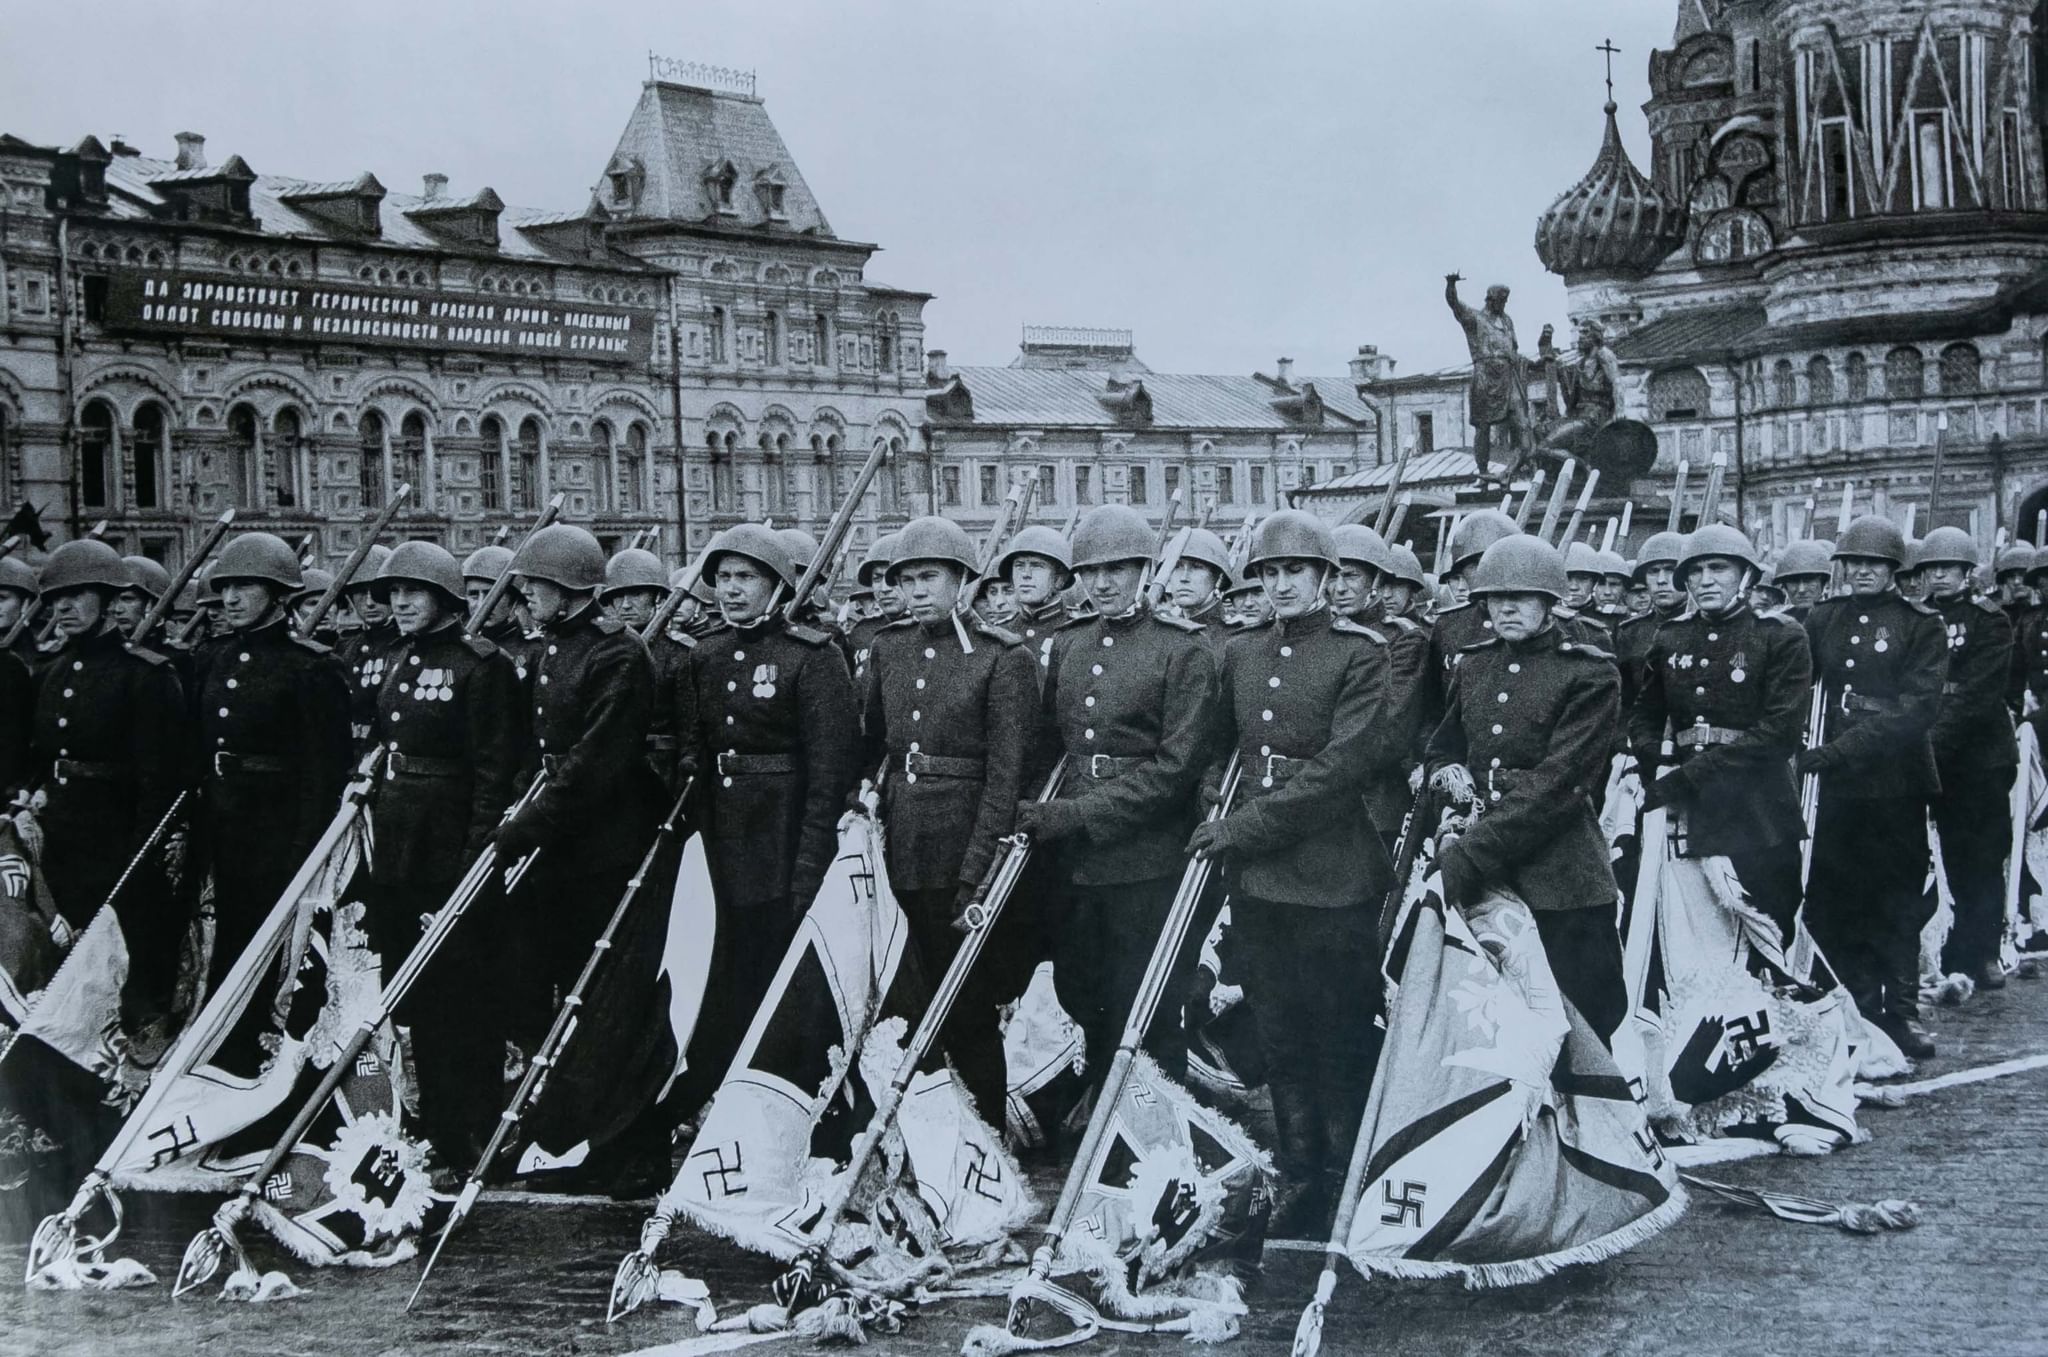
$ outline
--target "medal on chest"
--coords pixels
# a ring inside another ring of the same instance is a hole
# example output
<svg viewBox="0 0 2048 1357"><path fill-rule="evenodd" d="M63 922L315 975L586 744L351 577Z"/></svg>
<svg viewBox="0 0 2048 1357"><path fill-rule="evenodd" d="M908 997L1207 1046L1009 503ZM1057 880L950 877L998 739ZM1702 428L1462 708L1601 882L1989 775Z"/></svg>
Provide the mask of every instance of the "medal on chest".
<svg viewBox="0 0 2048 1357"><path fill-rule="evenodd" d="M1949 646L1951 650L1959 650L1966 644L1968 630L1966 624L1959 622L1951 622L1947 628Z"/></svg>
<svg viewBox="0 0 2048 1357"><path fill-rule="evenodd" d="M420 702L451 701L453 696L454 675L452 670L441 668L429 668L421 671L417 679L412 696L414 700Z"/></svg>
<svg viewBox="0 0 2048 1357"><path fill-rule="evenodd" d="M381 686L386 672L386 657L380 654L368 657L363 661L359 669L360 685L365 688L373 688Z"/></svg>
<svg viewBox="0 0 2048 1357"><path fill-rule="evenodd" d="M1876 630L1873 650L1877 653L1885 653L1889 647L1889 630L1887 626L1880 625Z"/></svg>
<svg viewBox="0 0 2048 1357"><path fill-rule="evenodd" d="M1746 655L1739 651L1733 657L1731 663L1730 679L1732 683L1740 684L1746 681Z"/></svg>
<svg viewBox="0 0 2048 1357"><path fill-rule="evenodd" d="M756 665L752 678L753 682L752 693L758 699L768 699L774 697L777 691L776 681L779 676L778 667L770 662Z"/></svg>

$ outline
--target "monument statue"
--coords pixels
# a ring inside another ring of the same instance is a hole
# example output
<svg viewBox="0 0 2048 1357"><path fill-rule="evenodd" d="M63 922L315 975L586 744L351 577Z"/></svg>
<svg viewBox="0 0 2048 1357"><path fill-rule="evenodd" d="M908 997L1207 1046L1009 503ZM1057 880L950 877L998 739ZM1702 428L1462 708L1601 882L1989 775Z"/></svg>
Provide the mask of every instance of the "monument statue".
<svg viewBox="0 0 2048 1357"><path fill-rule="evenodd" d="M1520 351L1513 323L1505 311L1510 289L1499 284L1488 288L1483 308L1476 311L1462 302L1457 291L1462 275L1446 274L1446 301L1466 334L1472 367L1469 400L1471 421L1476 430L1474 452L1481 481L1492 481L1492 435L1496 425L1505 428L1510 478L1534 453L1535 441L1527 382L1527 361Z"/></svg>
<svg viewBox="0 0 2048 1357"><path fill-rule="evenodd" d="M1605 341L1604 329L1597 321L1587 320L1580 325L1576 352L1560 363L1547 326L1538 349L1547 371L1555 372L1555 386L1563 401L1563 418L1544 433L1542 450L1559 455L1584 458L1594 436L1615 419L1618 413L1620 374L1617 357Z"/></svg>

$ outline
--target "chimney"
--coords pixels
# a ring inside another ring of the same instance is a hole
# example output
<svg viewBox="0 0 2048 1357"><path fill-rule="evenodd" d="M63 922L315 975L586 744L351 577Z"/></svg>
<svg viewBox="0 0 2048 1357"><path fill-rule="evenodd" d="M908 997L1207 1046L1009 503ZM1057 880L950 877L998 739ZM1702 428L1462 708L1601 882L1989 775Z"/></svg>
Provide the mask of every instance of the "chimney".
<svg viewBox="0 0 2048 1357"><path fill-rule="evenodd" d="M448 182L448 176L439 172L424 174L423 179L423 200L430 202L436 201L444 197Z"/></svg>
<svg viewBox="0 0 2048 1357"><path fill-rule="evenodd" d="M934 384L943 384L949 380L951 375L948 363L948 356L945 350L928 349L926 354L927 358L927 379Z"/></svg>
<svg viewBox="0 0 2048 1357"><path fill-rule="evenodd" d="M1395 360L1381 354L1376 345L1360 345L1357 354L1350 362L1349 367L1353 381L1360 385L1387 380L1392 376Z"/></svg>
<svg viewBox="0 0 2048 1357"><path fill-rule="evenodd" d="M206 168L205 139L202 134L188 131L175 134L177 149L175 163L178 170L193 170Z"/></svg>
<svg viewBox="0 0 2048 1357"><path fill-rule="evenodd" d="M1276 359L1276 380L1283 385L1291 385L1293 360L1287 356Z"/></svg>

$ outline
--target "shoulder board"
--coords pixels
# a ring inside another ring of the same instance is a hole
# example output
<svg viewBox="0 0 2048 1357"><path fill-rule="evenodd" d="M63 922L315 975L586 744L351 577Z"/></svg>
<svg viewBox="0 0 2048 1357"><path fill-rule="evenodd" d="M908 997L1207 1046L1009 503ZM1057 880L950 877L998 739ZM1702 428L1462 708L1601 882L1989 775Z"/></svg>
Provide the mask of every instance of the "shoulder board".
<svg viewBox="0 0 2048 1357"><path fill-rule="evenodd" d="M1579 609L1560 603L1553 606L1552 612L1553 617L1576 620L1583 615Z"/></svg>
<svg viewBox="0 0 2048 1357"><path fill-rule="evenodd" d="M464 633L460 637L463 644L478 657L487 659L499 653L499 647L485 637Z"/></svg>
<svg viewBox="0 0 2048 1357"><path fill-rule="evenodd" d="M1187 633L1199 634L1207 630L1203 624L1184 617L1156 612L1150 615L1157 622Z"/></svg>
<svg viewBox="0 0 2048 1357"><path fill-rule="evenodd" d="M883 624L877 631L877 635L889 632L903 630L915 626L915 619L906 616Z"/></svg>
<svg viewBox="0 0 2048 1357"><path fill-rule="evenodd" d="M977 617L971 625L975 634L991 638L1006 646L1020 646L1024 644L1024 638L1016 632L997 626Z"/></svg>
<svg viewBox="0 0 2048 1357"><path fill-rule="evenodd" d="M698 639L686 631L679 636L671 636L669 639L685 651L692 651L698 647Z"/></svg>
<svg viewBox="0 0 2048 1357"><path fill-rule="evenodd" d="M125 647L129 653L149 664L161 666L170 662L169 657L158 652L129 642Z"/></svg>
<svg viewBox="0 0 2048 1357"><path fill-rule="evenodd" d="M1387 645L1387 637L1382 633L1350 618L1338 618L1332 621L1332 631L1342 634L1363 636L1382 646Z"/></svg>
<svg viewBox="0 0 2048 1357"><path fill-rule="evenodd" d="M1597 646L1580 642L1564 641L1559 644L1560 653L1599 660L1608 663L1616 662L1615 655Z"/></svg>
<svg viewBox="0 0 2048 1357"><path fill-rule="evenodd" d="M1410 634L1418 633L1424 630L1422 626L1409 617L1403 616L1383 617L1382 621L1388 625L1400 631Z"/></svg>
<svg viewBox="0 0 2048 1357"><path fill-rule="evenodd" d="M1065 620L1058 623L1051 629L1055 631L1064 631L1088 624L1098 620L1097 614L1090 612L1068 616Z"/></svg>
<svg viewBox="0 0 2048 1357"><path fill-rule="evenodd" d="M610 618L599 618L595 620L595 625L602 634L609 636L618 634L626 629L623 623Z"/></svg>
<svg viewBox="0 0 2048 1357"><path fill-rule="evenodd" d="M1501 645L1501 638L1495 635L1483 638L1476 642L1459 647L1459 654L1471 653Z"/></svg>
<svg viewBox="0 0 2048 1357"><path fill-rule="evenodd" d="M293 645L317 655L327 655L333 653L330 647L313 639L294 634L289 636L289 641Z"/></svg>
<svg viewBox="0 0 2048 1357"><path fill-rule="evenodd" d="M1433 615L1437 620L1471 608L1473 606L1469 598L1466 602L1436 609Z"/></svg>
<svg viewBox="0 0 2048 1357"><path fill-rule="evenodd" d="M1757 611L1755 615L1761 620L1766 620L1776 623L1793 626L1800 625L1798 619L1792 617L1788 611L1781 608L1764 611Z"/></svg>
<svg viewBox="0 0 2048 1357"><path fill-rule="evenodd" d="M1939 609L1917 600L1907 599L1901 599L1910 609L1928 617L1939 618L1943 616Z"/></svg>
<svg viewBox="0 0 2048 1357"><path fill-rule="evenodd" d="M831 643L832 639L830 634L822 630L800 623L792 622L785 627L786 633L800 642L813 647L821 647Z"/></svg>
<svg viewBox="0 0 2048 1357"><path fill-rule="evenodd" d="M1971 601L1979 610L1992 615L2005 616L2004 610L1998 603L1986 598L1980 597Z"/></svg>

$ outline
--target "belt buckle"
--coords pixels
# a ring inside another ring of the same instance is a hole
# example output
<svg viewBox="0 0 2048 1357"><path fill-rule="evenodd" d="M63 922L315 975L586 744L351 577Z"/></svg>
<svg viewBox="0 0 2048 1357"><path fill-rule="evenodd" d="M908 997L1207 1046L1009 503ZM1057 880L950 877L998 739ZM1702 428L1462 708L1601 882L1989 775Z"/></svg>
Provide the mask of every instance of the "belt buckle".
<svg viewBox="0 0 2048 1357"><path fill-rule="evenodd" d="M905 753L903 757L903 770L906 783L913 784L917 782L918 777L912 765L912 761L918 751L912 750Z"/></svg>
<svg viewBox="0 0 2048 1357"><path fill-rule="evenodd" d="M732 772L726 760L736 751L719 751L715 756L715 769L721 780L721 785L728 788L732 786Z"/></svg>
<svg viewBox="0 0 2048 1357"><path fill-rule="evenodd" d="M1101 770L1101 761L1111 757L1101 753L1090 754L1087 768L1088 776L1093 779L1102 779L1105 775Z"/></svg>
<svg viewBox="0 0 2048 1357"><path fill-rule="evenodd" d="M1289 761L1287 756L1272 754L1265 755L1265 772L1261 779L1261 787L1269 789L1274 786L1276 769L1279 764L1283 764Z"/></svg>
<svg viewBox="0 0 2048 1357"><path fill-rule="evenodd" d="M69 779L68 769L72 763L70 759L60 758L53 761L52 770L53 779L60 785L68 785Z"/></svg>
<svg viewBox="0 0 2048 1357"><path fill-rule="evenodd" d="M227 760L231 760L235 757L231 751L223 750L215 750L212 757L212 769L215 777L225 777L227 769Z"/></svg>

